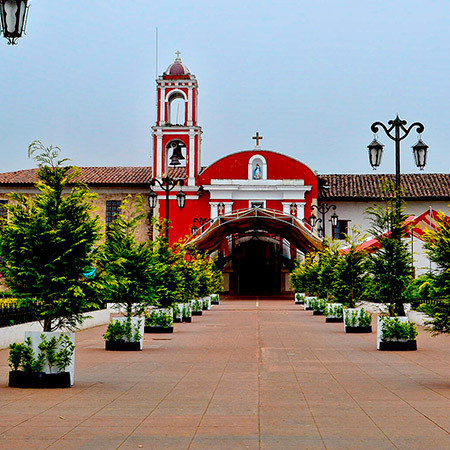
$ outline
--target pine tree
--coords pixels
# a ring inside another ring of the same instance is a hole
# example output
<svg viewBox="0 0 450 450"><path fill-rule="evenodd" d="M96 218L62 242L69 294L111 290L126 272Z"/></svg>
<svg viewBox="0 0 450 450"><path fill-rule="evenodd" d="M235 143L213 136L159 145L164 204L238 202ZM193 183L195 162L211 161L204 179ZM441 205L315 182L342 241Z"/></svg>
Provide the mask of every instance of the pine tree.
<svg viewBox="0 0 450 450"><path fill-rule="evenodd" d="M39 141L34 141L29 148L29 157L33 156L38 165L37 195L29 196L19 193L9 194L13 204L8 205L9 218L1 226L0 251L3 261L1 269L7 284L14 293L29 294L22 302L25 306L31 308L43 323L44 332L63 327L73 328L82 321L82 313L93 306L91 300L96 288L96 281L83 277L83 273L94 264L92 248L101 235L98 216L92 217L94 195L90 193L86 185L75 180L81 173L78 168L63 165L68 159L58 160L60 148L51 146L47 148Z"/></svg>

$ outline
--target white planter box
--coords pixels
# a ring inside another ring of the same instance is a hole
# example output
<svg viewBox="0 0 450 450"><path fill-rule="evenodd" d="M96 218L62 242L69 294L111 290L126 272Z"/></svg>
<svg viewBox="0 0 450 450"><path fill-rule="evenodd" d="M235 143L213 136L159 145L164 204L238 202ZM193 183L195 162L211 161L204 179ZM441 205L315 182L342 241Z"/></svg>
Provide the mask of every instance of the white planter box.
<svg viewBox="0 0 450 450"><path fill-rule="evenodd" d="M25 339L30 338L32 343L32 347L34 352L35 358L40 353L39 344L42 342L41 335L44 334L48 342L53 336L59 337L63 334L66 334L70 339L75 346L75 334L72 332L54 332L32 331L26 331L25 334ZM71 364L64 371L70 373L70 382L72 386L74 383L74 378L75 356L75 350L74 352ZM43 367L43 372L48 374L51 373L57 373L58 371L57 367L54 367L51 372L47 362L46 361ZM60 347L57 347L57 351L61 349Z"/></svg>
<svg viewBox="0 0 450 450"><path fill-rule="evenodd" d="M305 298L306 297L305 293L295 293L295 304L304 304Z"/></svg>
<svg viewBox="0 0 450 450"><path fill-rule="evenodd" d="M211 304L219 304L220 302L220 298L219 294L211 294Z"/></svg>
<svg viewBox="0 0 450 450"><path fill-rule="evenodd" d="M131 320L133 334L137 327L139 330L139 334L141 335L141 339L139 341L141 351L143 349L144 335L144 331L145 319L142 317L132 317ZM127 321L127 317L123 316L119 317L113 317L112 320L114 322L119 322L122 324ZM125 338L124 340L127 342L135 342L133 339L129 340Z"/></svg>
<svg viewBox="0 0 450 450"><path fill-rule="evenodd" d="M209 295L202 298L203 305L203 309L210 310L211 310L211 295L210 297Z"/></svg>
<svg viewBox="0 0 450 450"><path fill-rule="evenodd" d="M191 317L192 315L192 308L191 303L184 303L183 306L183 317Z"/></svg>
<svg viewBox="0 0 450 450"><path fill-rule="evenodd" d="M317 300L317 297L313 296L306 296L304 300L304 309L306 310L311 309L311 307L310 303L313 301Z"/></svg>
<svg viewBox="0 0 450 450"><path fill-rule="evenodd" d="M380 346L382 333L383 322L382 321L382 317L378 316L377 319L377 349L380 350ZM406 323L409 322L408 317L404 316L400 316L396 318L398 318L400 322ZM402 341L396 340L390 340L392 341L403 342L407 342L407 340Z"/></svg>
<svg viewBox="0 0 450 450"><path fill-rule="evenodd" d="M182 321L183 317L183 311L184 303L176 303L176 306L178 310L176 314L174 309L173 317L174 319L178 319L178 320Z"/></svg>
<svg viewBox="0 0 450 450"><path fill-rule="evenodd" d="M336 308L342 308L343 310L343 304L339 303L327 303L326 307L325 308L325 314L327 318L339 318L343 317L343 311L341 315L339 315L334 311L332 311Z"/></svg>

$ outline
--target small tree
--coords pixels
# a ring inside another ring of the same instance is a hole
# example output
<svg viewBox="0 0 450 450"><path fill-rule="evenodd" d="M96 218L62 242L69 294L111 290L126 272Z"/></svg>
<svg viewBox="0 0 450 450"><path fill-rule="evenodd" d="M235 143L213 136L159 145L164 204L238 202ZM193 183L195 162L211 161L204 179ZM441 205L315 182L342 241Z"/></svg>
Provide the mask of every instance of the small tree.
<svg viewBox="0 0 450 450"><path fill-rule="evenodd" d="M98 250L99 277L103 280L105 287L105 296L108 301L125 307L128 317L142 312L146 305L152 304L154 300L153 279L153 273L152 269L153 257L152 250L148 242L137 242L135 233L137 228L146 215L143 209L143 197L133 198L129 197L122 202L120 214L117 215L109 227L104 244Z"/></svg>
<svg viewBox="0 0 450 450"><path fill-rule="evenodd" d="M174 303L181 301L183 297L181 293L181 277L179 272L176 268L178 257L174 251L169 247L163 234L161 233L153 242L152 260L150 268L151 276L151 287L154 294L155 305L156 304L162 307L169 307Z"/></svg>
<svg viewBox="0 0 450 450"><path fill-rule="evenodd" d="M92 249L99 237L100 228L98 216L91 217L95 195L91 194L86 185L75 181L81 172L77 168L63 165L67 160L58 160L60 147L45 147L40 141L34 141L29 148L29 157L33 156L38 165L36 189L40 192L35 196L29 197L19 193L9 195L14 203L8 206L9 220L5 221L1 229L0 250L3 260L1 270L10 289L16 294L28 293L30 297L22 300L22 304L32 309L42 322L44 331L50 331L62 327L73 328L83 320L82 313L93 305L90 299L97 281L87 279L82 275L86 268L94 265Z"/></svg>
<svg viewBox="0 0 450 450"><path fill-rule="evenodd" d="M355 301L361 297L365 291L368 281L368 275L366 271L367 253L357 248L363 241L363 237L358 230L354 229L352 231L353 237L346 236L345 241L348 246L348 251L345 253L341 253L335 264L333 272L334 276L333 283L333 293L340 302L348 304L351 308L355 308Z"/></svg>
<svg viewBox="0 0 450 450"><path fill-rule="evenodd" d="M427 230L425 234L425 247L429 257L437 266L437 274L433 276L435 283L438 296L450 298L450 218L443 213L439 213L436 219L437 227L431 230ZM434 307L434 311L433 320L426 324L428 330L434 335L443 333L447 334L450 333L450 301L447 300Z"/></svg>
<svg viewBox="0 0 450 450"><path fill-rule="evenodd" d="M375 293L381 302L393 304L390 315L406 316L403 304L405 298L404 291L412 279L413 268L411 255L406 242L401 239L401 219L403 211L403 204L399 205L397 199L387 199L385 206L375 205L367 209L366 213L371 219L370 234L380 242L381 248L368 256L368 269L371 274Z"/></svg>

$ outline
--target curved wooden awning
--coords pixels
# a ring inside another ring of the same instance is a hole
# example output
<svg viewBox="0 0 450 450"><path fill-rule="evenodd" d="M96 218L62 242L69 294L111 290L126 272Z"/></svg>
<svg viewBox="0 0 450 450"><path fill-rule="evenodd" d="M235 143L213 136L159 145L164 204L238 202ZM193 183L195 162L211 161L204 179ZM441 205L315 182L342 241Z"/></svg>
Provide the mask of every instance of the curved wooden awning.
<svg viewBox="0 0 450 450"><path fill-rule="evenodd" d="M322 240L311 232L301 221L293 216L283 213L279 211L259 208L251 208L253 209L242 210L219 216L205 225L201 229L201 234L195 237L191 237L186 243L187 246L194 246L201 250L210 252L218 249L226 237L233 234L241 234L262 231L278 235L288 240L291 244L304 253L314 250L319 250L323 248Z"/></svg>

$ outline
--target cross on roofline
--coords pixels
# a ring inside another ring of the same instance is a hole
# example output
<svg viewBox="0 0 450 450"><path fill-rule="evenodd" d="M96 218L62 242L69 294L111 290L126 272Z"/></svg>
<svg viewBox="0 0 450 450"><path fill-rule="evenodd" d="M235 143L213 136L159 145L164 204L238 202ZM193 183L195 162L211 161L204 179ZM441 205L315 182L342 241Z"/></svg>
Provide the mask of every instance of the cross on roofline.
<svg viewBox="0 0 450 450"><path fill-rule="evenodd" d="M178 50L175 52L177 57L176 58L178 61L180 58L181 52Z"/></svg>
<svg viewBox="0 0 450 450"><path fill-rule="evenodd" d="M253 140L256 140L256 146L259 147L259 141L263 139L263 137L259 135L259 132L256 132L256 136L252 137Z"/></svg>

